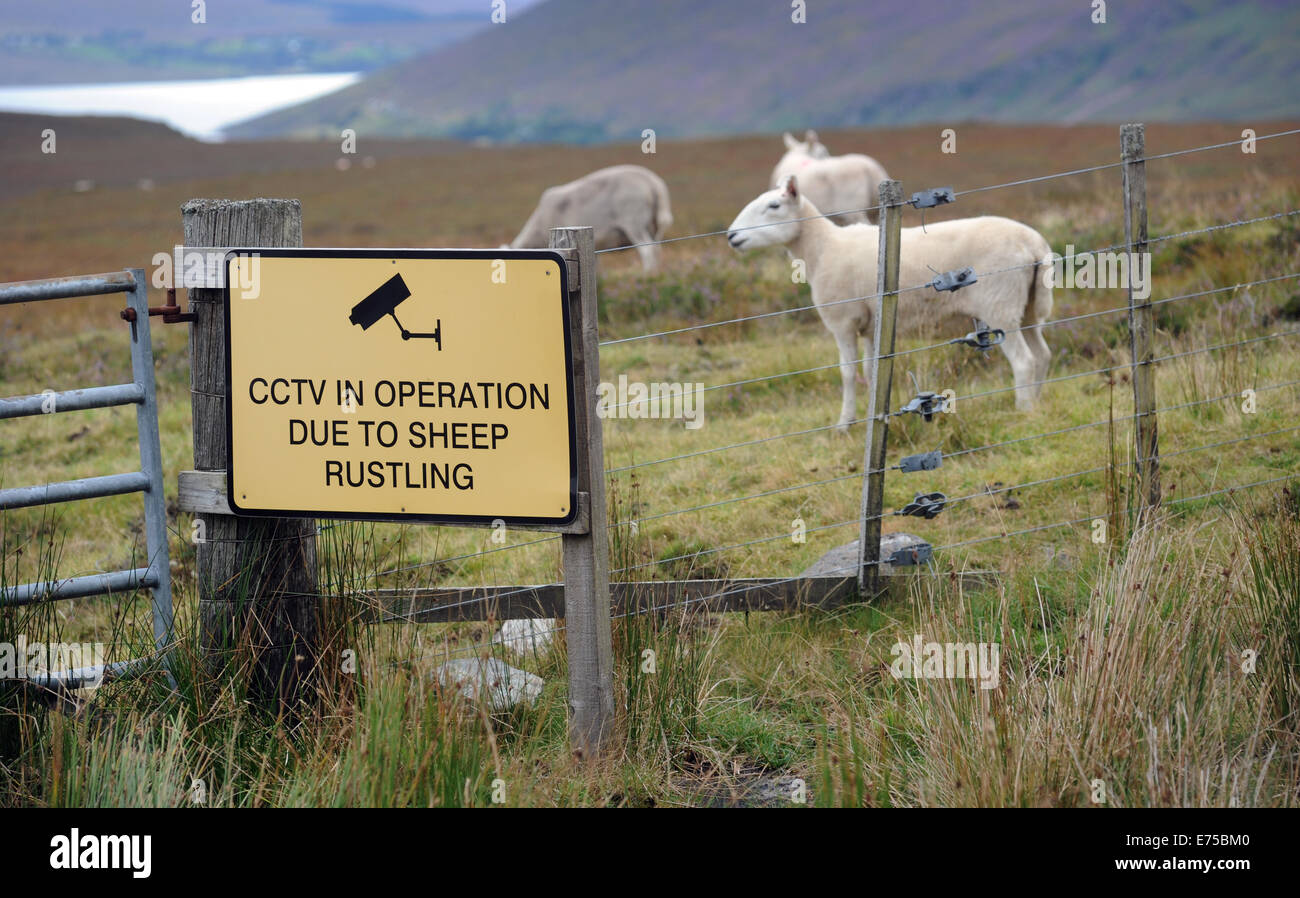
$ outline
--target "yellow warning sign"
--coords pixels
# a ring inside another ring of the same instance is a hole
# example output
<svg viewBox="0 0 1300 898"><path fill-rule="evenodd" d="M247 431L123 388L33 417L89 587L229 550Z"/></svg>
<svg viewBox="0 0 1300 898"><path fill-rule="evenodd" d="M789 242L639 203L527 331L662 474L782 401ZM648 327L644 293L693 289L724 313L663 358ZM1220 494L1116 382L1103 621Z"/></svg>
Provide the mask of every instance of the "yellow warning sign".
<svg viewBox="0 0 1300 898"><path fill-rule="evenodd" d="M563 258L549 251L234 249L226 257L228 396L228 501L239 514L486 523L568 524L575 516L576 472L571 357Z"/></svg>

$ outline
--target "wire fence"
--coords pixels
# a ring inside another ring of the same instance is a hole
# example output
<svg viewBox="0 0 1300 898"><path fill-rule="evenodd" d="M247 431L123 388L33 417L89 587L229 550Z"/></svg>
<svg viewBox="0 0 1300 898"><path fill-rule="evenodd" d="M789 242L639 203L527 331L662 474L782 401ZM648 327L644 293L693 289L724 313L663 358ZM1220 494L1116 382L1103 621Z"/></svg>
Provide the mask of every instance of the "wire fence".
<svg viewBox="0 0 1300 898"><path fill-rule="evenodd" d="M652 606L628 608L611 616L616 620L636 615L653 614L671 611L688 611L703 605L718 604L725 599L743 595L752 588L747 585L738 585L731 588ZM959 549L984 543L1090 523L1104 517L1104 511L1040 525L1001 532L996 534L934 546L935 551ZM498 637L493 640L452 647L442 646L435 650L394 662L390 666L408 666L432 659L444 659L490 651L503 643ZM1170 500L1165 504L1172 506L1223 496L1231 496L1265 486L1284 483L1295 479L1294 475L1288 474L1239 485L1224 487L1194 495ZM560 634L566 630L566 624L556 620L538 621L537 631L516 639L525 643ZM859 567L855 564L826 568L820 572L820 576L837 576L848 578L856 574ZM796 584L805 578L802 574L767 582L769 587L775 584ZM861 523L856 519L818 527L818 531L831 530ZM788 537L787 533L738 545L751 545ZM386 622L412 622L411 616L393 615ZM946 576L947 571L939 570L935 575Z"/></svg>
<svg viewBox="0 0 1300 898"><path fill-rule="evenodd" d="M950 444L935 450L940 461L960 460L955 479L966 483L997 462L1019 470L1027 453L1000 453L1010 447L1024 447L1108 427L1107 439L1094 442L1104 453L1098 463L1087 464L1064 473L1024 474L1008 485L1000 482L967 488L954 497L941 499L940 523L950 531L988 529L988 522L964 512L980 500L1039 492L1047 509L1053 500L1044 487L1096 477L1130 475L1137 462L1134 458L1114 459L1107 455L1115 445L1132 446L1128 429L1146 415L1171 415L1220 403L1243 401L1244 394L1282 396L1277 401L1293 411L1300 407L1300 379L1267 381L1256 366L1244 365L1230 389L1221 369L1215 376L1224 384L1220 390L1206 389L1207 384L1179 382L1186 401L1169 401L1149 412L1129 411L1127 401L1105 417L1022 433L974 445L961 445L975 426L937 434L909 431L908 440ZM636 505L618 509L619 517L607 525L632 542L632 559L608 571L616 580L635 580L708 565L713 560L792 541L791 527L745 527L752 535L654 556L652 526L688 515L702 516L726 508L758 508L766 500L785 500L859 484L870 475L911 470L898 458L881 469L848 471L729 496L710 495L673 507L643 509ZM608 467L603 476L625 488L632 478L655 470L665 482L673 482L672 464L706 459L713 471L725 470L728 464L754 464L747 452L771 453L777 444L790 447L788 457L796 457L812 439L867 422L855 416L847 422L800 427ZM558 549L560 536L548 536L452 554L431 560L397 564L332 583L334 597L349 596L382 616L378 619L389 622L418 621L421 611L401 612L375 597L380 584L396 584L397 590L416 589L402 583L417 575L535 548ZM933 545L936 570L957 564L954 552L990 543L1014 541L1022 537L1064 529L1106 517L1103 493L1076 493L1069 514L1059 514L1047 522L985 532ZM960 339L948 339L878 354L873 347L849 360L781 370L705 385L701 392L710 393L796 379L875 361L973 350L961 348ZM632 344L790 316L844 304L869 304L881 297L877 291L854 296L607 339L599 344L607 350ZM1276 440L1294 436L1300 425L1262 428L1230 437L1195 440L1159 454L1161 459L1202 459L1228 447L1255 448L1267 473L1266 450ZM1111 390L1133 367L1117 349L1107 365L1065 372L1012 385L953 394L960 408L965 401L1099 377ZM1232 339L1191 347L1179 342L1149 361L1158 366L1231 350L1252 350L1296 336L1300 329L1281 328L1265 333L1232 333ZM1146 306L1163 309L1184 302L1195 314L1197 301L1300 279L1300 271L1281 273L1259 271L1258 275L1230 283L1209 283L1202 289L1146 300ZM1300 209L1284 209L1146 237L1147 247L1265 224L1294 220ZM1119 168L1132 162L1120 161L953 191L955 199L972 198L989 192L1059 180ZM1166 497L1164 505L1171 508L1254 490L1291 480L1292 474L1276 473L1239 484L1217 486L1192 496ZM1134 248L1126 242L1018 265L980 270L973 259L976 281L1033 268L1036 278L1040 267ZM533 592L538 586L481 587L481 594L437 604L438 611L493 608L504 599ZM619 615L678 610L722 601L751 587L740 585L649 607L627 607ZM1022 322L1020 331L1040 330L1133 312L1130 302L1040 321ZM801 529L802 537L829 536L865 522L860 513L822 523L815 521ZM1196 153L1243 146L1238 140L1143 156L1135 162L1170 160ZM667 238L632 246L597 251L599 255L651 245L665 245L726 235L730 229ZM923 516L913 516L908 503L899 503L866 520L909 517L924 529ZM494 644L487 642L439 649L438 656L480 652ZM903 410L904 399L895 397L894 408L882 410L882 419L902 423L911 413ZM900 285L898 296L936 291L932 282ZM861 569L856 564L821 572L821 576L855 577ZM900 482L908 484L946 476L927 469ZM1258 143L1300 134L1300 128L1254 137ZM818 214L817 218L881 211L882 206ZM805 577L798 575L765 579L768 584L798 584ZM611 411L644 405L647 400L631 400L611 405ZM551 622L544 625L551 634L564 631L564 624ZM342 525L330 522L319 527L322 535ZM1082 515L1078 506L1090 501L1098 505ZM750 516L755 520L772 519L771 511ZM1027 425L1041 424L1042 418L1026 418ZM1250 430L1244 414L1239 426ZM1251 260L1251 267L1259 267L1263 260ZM413 663L419 656L396 663ZM1197 476L1197 466L1186 473ZM347 538L346 532L329 538ZM657 499L666 491L655 489Z"/></svg>
<svg viewBox="0 0 1300 898"><path fill-rule="evenodd" d="M596 251L601 254L631 250L647 246L660 246L689 240L720 236L737 231L810 220L814 218L832 218L840 216L878 212L883 208L879 204L867 207L847 209L765 225L742 228L718 230L626 245ZM954 191L954 197L1044 182L1122 167L1125 162L1111 162L1088 167L996 184ZM1145 155L1133 161L1144 162L1176 157L1194 153L1234 147L1241 148L1247 141L1243 139L1183 149L1166 153ZM1300 134L1300 128L1253 137L1255 143L1262 141Z"/></svg>

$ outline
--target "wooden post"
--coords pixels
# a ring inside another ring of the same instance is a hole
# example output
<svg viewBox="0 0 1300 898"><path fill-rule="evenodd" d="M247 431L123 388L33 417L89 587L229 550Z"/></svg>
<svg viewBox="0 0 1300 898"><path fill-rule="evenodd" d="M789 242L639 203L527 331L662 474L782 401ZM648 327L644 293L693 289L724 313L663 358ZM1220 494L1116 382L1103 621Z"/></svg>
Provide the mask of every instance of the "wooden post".
<svg viewBox="0 0 1300 898"><path fill-rule="evenodd" d="M598 758L612 736L614 713L611 622L608 564L609 550L602 426L597 413L597 388L600 381L594 231L589 227L551 229L550 248L575 250L579 286L568 294L574 358L578 491L587 494L591 526L587 534L563 534L564 600L569 673L570 745L575 757L588 761Z"/></svg>
<svg viewBox="0 0 1300 898"><path fill-rule="evenodd" d="M879 592L881 523L883 504L884 474L894 359L898 295L902 200L901 181L885 180L879 184L879 198L882 209L878 235L877 296L874 315L874 344L870 348L869 396L859 546L859 587L863 598L871 598Z"/></svg>
<svg viewBox="0 0 1300 898"><path fill-rule="evenodd" d="M249 696L256 702L291 712L308 696L318 652L318 614L315 521L242 517L204 512L202 538L196 546L199 593L199 634L201 648L211 667L219 669L228 661L250 662ZM194 464L198 471L224 471L227 456L225 326L221 289L190 289L190 308L197 316L190 329ZM240 201L196 199L182 206L185 245L208 247L301 247L301 207L297 200L259 199Z"/></svg>
<svg viewBox="0 0 1300 898"><path fill-rule="evenodd" d="M1150 298L1134 300L1134 255L1147 252L1148 230L1144 158L1145 154L1144 124L1124 124L1121 129L1123 188L1125 211L1125 238L1130 255L1127 267L1128 277L1129 323L1132 361L1131 377L1134 393L1135 433L1135 458L1138 477L1138 494L1142 510L1159 508L1161 496L1155 390L1155 371L1152 363L1154 323Z"/></svg>

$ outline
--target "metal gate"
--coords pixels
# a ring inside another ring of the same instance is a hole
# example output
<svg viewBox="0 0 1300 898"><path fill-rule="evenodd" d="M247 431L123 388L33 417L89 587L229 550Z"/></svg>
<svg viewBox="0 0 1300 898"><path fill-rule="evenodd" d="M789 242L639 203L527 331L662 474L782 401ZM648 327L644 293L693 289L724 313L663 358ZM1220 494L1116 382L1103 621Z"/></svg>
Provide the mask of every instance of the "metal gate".
<svg viewBox="0 0 1300 898"><path fill-rule="evenodd" d="M143 493L147 562L146 567L0 588L0 605L20 605L117 593L148 587L152 593L152 624L157 657L120 661L111 664L31 675L27 679L43 687L73 689L138 672L147 665L164 659L172 637L173 616L163 476L145 270L136 268L113 273L0 284L0 305L122 293L127 295L127 307L121 316L129 322L133 382L0 399L0 419L5 419L135 404L141 470L74 480L0 490L0 510L28 507L137 492Z"/></svg>

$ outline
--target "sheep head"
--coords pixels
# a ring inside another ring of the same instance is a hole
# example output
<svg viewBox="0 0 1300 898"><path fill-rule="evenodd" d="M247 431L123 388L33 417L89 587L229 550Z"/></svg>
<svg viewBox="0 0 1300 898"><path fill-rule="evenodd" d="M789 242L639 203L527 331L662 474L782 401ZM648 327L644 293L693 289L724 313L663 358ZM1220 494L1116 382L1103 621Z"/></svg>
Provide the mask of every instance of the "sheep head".
<svg viewBox="0 0 1300 898"><path fill-rule="evenodd" d="M729 227L727 237L731 246L739 251L767 246L783 245L797 239L801 231L801 199L796 176L790 175L783 180L781 186L764 192L744 207Z"/></svg>
<svg viewBox="0 0 1300 898"><path fill-rule="evenodd" d="M788 131L783 134L783 138L787 151L805 155L817 159L829 158L830 154L826 146L820 142L818 135L814 130L808 129L802 140L795 137Z"/></svg>

